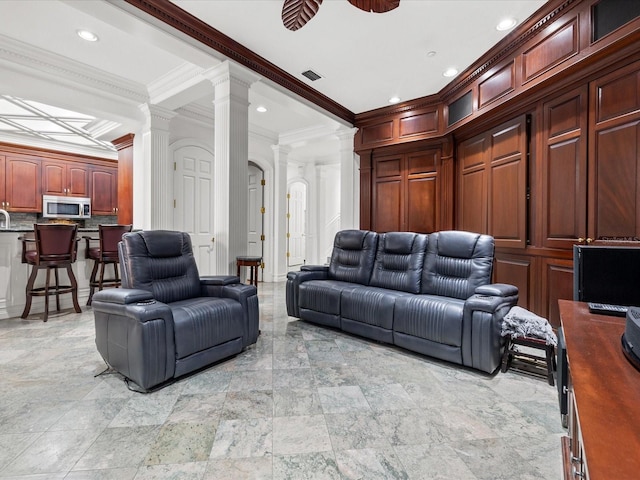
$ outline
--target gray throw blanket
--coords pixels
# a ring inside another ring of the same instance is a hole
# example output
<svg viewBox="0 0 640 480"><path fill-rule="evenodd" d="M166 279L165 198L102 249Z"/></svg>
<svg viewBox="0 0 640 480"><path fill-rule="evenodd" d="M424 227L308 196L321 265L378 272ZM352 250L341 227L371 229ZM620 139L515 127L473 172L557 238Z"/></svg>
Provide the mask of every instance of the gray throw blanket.
<svg viewBox="0 0 640 480"><path fill-rule="evenodd" d="M545 318L538 316L531 312L521 307L515 306L505 315L502 325L502 336L519 337L532 337L538 339L545 340L547 345L557 346L557 338L549 323Z"/></svg>

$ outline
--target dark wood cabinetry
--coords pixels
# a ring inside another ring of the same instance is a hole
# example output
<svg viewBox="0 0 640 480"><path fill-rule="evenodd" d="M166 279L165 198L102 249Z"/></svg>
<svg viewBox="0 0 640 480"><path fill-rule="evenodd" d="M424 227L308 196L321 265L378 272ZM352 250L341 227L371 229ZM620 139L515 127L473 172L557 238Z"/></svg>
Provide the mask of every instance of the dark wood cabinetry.
<svg viewBox="0 0 640 480"><path fill-rule="evenodd" d="M116 168L98 165L93 165L90 170L90 174L92 206L92 215L117 215L117 184L118 173Z"/></svg>
<svg viewBox="0 0 640 480"><path fill-rule="evenodd" d="M43 194L68 196L89 197L89 165L72 162L66 162L51 160L43 160L42 165L42 174L43 178L42 191Z"/></svg>
<svg viewBox="0 0 640 480"><path fill-rule="evenodd" d="M12 155L5 156L5 176L4 180L5 184L5 204L4 209L10 212L40 212L42 207L41 186L41 172L39 159L26 156Z"/></svg>
<svg viewBox="0 0 640 480"><path fill-rule="evenodd" d="M432 232L438 229L439 221L439 183L440 149L428 149L423 151L390 155L382 155L374 158L373 213L373 229L379 232L394 231Z"/></svg>
<svg viewBox="0 0 640 480"><path fill-rule="evenodd" d="M458 208L456 224L460 229L491 234L495 239L496 247L524 248L526 244L527 208L527 154L529 141L526 116L522 116L460 143L457 156L458 168Z"/></svg>

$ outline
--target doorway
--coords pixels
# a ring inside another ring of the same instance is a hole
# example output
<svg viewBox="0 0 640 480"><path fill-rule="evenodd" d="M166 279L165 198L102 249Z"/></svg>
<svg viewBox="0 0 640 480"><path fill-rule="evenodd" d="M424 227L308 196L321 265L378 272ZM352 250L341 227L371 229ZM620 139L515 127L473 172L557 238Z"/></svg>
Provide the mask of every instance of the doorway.
<svg viewBox="0 0 640 480"><path fill-rule="evenodd" d="M193 252L200 275L211 275L216 273L215 258L213 250L213 230L214 226L213 189L214 185L213 176L214 154L204 148L192 145L176 146L173 154L174 164L174 207L173 224L175 229L189 233L192 242Z"/></svg>
<svg viewBox="0 0 640 480"><path fill-rule="evenodd" d="M264 190L265 186L264 175L264 171L257 165L250 161L248 165L248 237L247 256L262 257L264 266L264 215L265 211L264 204Z"/></svg>
<svg viewBox="0 0 640 480"><path fill-rule="evenodd" d="M288 267L292 267L304 265L306 257L306 243L305 239L306 217L306 209L307 187L305 183L301 181L295 181L290 184L287 199L287 263Z"/></svg>

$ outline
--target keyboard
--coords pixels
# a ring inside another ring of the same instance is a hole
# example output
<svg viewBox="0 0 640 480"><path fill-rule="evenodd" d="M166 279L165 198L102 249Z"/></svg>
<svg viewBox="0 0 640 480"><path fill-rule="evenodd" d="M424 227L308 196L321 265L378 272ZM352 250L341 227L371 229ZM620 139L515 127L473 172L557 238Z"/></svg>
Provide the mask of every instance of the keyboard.
<svg viewBox="0 0 640 480"><path fill-rule="evenodd" d="M625 317L628 309L628 307L624 306L607 304L591 302L588 302L588 306L590 313L618 316Z"/></svg>

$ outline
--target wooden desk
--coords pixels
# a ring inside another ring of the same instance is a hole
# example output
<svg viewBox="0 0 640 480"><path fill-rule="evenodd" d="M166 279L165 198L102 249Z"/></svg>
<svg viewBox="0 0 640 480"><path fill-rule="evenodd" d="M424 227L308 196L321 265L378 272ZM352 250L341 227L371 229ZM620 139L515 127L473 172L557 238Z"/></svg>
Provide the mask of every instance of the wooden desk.
<svg viewBox="0 0 640 480"><path fill-rule="evenodd" d="M567 356L570 374L569 426L570 442L563 438L563 447L570 447L572 455L583 457L586 478L593 480L628 480L640 478L640 372L631 365L622 352L620 339L625 327L625 318L590 314L586 303L559 300L561 322L567 346ZM565 463L565 478L582 478L572 474L570 465L566 465L570 458L565 450L563 457Z"/></svg>

